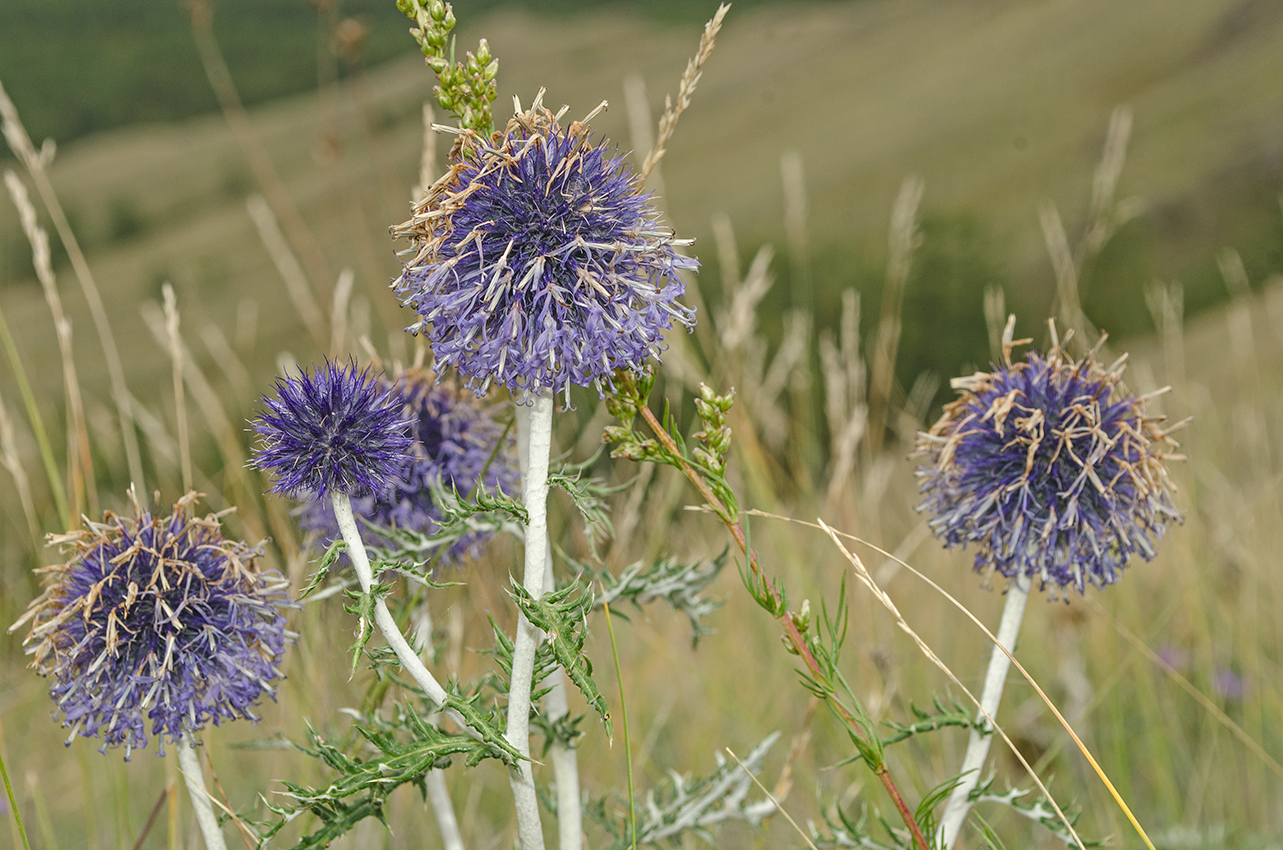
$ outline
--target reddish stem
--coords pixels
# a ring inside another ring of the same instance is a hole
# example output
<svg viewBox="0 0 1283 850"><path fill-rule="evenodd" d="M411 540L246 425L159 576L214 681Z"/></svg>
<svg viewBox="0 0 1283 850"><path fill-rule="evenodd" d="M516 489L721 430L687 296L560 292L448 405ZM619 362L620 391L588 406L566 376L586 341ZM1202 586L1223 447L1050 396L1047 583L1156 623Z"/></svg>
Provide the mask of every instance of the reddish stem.
<svg viewBox="0 0 1283 850"><path fill-rule="evenodd" d="M676 460L680 468L700 493L708 505L716 510L723 505L701 475L682 455L676 443L647 405L637 398L635 384L627 378L627 388L631 392L635 407L655 435ZM928 845L912 814L885 766L880 765L875 772L889 794L903 821L911 833L917 850L929 850ZM784 628L790 644L815 679L826 686L830 684L790 615L786 612L776 618ZM746 556L752 575L761 578L756 552L749 548L746 536L740 523L718 512L742 552ZM836 699L828 699L830 705L852 732L863 741L867 741L855 717ZM769 580L762 583L773 602L779 602L779 596Z"/></svg>

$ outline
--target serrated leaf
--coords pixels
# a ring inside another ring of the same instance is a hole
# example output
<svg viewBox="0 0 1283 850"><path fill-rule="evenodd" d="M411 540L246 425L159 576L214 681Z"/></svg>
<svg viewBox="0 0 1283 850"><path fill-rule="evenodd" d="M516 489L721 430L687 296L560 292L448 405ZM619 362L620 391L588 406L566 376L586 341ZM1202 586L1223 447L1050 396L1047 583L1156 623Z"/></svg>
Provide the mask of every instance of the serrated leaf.
<svg viewBox="0 0 1283 850"><path fill-rule="evenodd" d="M608 736L614 734L609 709L591 677L592 667L591 661L583 651L586 634L586 614L593 606L593 596L590 590L577 582L573 582L536 600L522 587L514 583L513 595L518 606L530 622L545 633L547 649L566 673L567 677L580 691L588 703L600 716Z"/></svg>

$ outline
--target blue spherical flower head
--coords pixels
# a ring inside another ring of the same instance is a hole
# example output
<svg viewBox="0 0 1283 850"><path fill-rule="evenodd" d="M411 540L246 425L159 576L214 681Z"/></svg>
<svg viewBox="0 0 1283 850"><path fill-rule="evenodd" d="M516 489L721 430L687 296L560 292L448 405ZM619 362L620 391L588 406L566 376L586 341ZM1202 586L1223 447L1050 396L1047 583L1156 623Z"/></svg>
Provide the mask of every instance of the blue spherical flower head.
<svg viewBox="0 0 1283 850"><path fill-rule="evenodd" d="M265 695L274 697L280 662L288 639L284 612L289 606L283 578L259 570L260 549L224 537L217 516L193 517L191 505L199 495L191 492L177 503L169 517L156 517L135 505L132 518L107 513L103 522L53 538L70 560L46 569L46 587L21 620L33 623L27 641L34 668L51 677L56 714L74 737L101 737L106 747L124 745L126 760L152 736L172 742L211 723L238 718L257 719L252 707Z"/></svg>
<svg viewBox="0 0 1283 850"><path fill-rule="evenodd" d="M604 393L617 369L637 372L663 348L662 333L674 323L693 326L694 312L677 301L685 291L681 271L698 265L676 249L689 244L658 224L659 215L621 155L590 142L588 126L576 121L563 130L556 116L540 104L541 92L530 109L516 114L503 132L485 140L465 130L451 154L451 167L415 208L413 217L393 231L412 240L411 257L394 286L402 302L421 317L409 330L428 334L438 367L454 366L480 394L494 381L510 388L568 392L571 385L594 385Z"/></svg>
<svg viewBox="0 0 1283 850"><path fill-rule="evenodd" d="M916 455L926 458L917 472L925 499L918 508L933 515L928 526L948 547L977 543L976 571L1038 580L1040 588L1085 590L1086 583L1102 587L1116 582L1133 553L1149 560L1169 521L1181 521L1171 501L1172 486L1165 465L1176 443L1159 427L1159 418L1146 415L1145 400L1130 395L1120 383L1124 359L1107 368L1094 359L1094 352L1076 362L1055 342L1045 357L1031 352L1021 363L1011 359L1012 341L1009 322L1001 365L951 382L960 393L929 432L919 434Z"/></svg>
<svg viewBox="0 0 1283 850"><path fill-rule="evenodd" d="M415 440L410 450L411 460L404 465L394 485L382 494L353 499L353 513L374 527L366 536L367 542L385 548L398 548L402 545L389 534L393 528L426 536L437 532L442 517L434 493L438 486L455 489L466 498L480 482L489 490L500 489L510 494L517 491L519 478L514 441L494 418L491 410L466 390L438 383L428 370L411 368L393 379L381 378L380 382L403 406L402 416L412 422L411 434ZM308 503L301 512L301 526L318 533L327 544L338 536L338 530L330 504L319 500ZM436 555L439 566L452 566L477 555L480 546L492 533L479 529L461 536ZM380 528L390 530L388 535L378 532Z"/></svg>
<svg viewBox="0 0 1283 850"><path fill-rule="evenodd" d="M269 410L252 424L263 440L251 459L252 466L269 471L275 477L272 493L327 499L334 493L357 497L385 493L397 480L402 467L410 458L409 422L403 414L403 403L367 369L359 370L353 362L341 367L329 361L313 375L306 373L277 381L277 397L262 399Z"/></svg>

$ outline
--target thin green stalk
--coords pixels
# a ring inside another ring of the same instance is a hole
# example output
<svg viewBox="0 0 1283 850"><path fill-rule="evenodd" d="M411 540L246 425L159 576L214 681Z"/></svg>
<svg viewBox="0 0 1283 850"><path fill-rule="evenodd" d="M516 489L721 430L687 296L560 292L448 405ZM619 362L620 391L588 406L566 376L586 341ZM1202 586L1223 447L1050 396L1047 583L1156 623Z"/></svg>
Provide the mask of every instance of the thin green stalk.
<svg viewBox="0 0 1283 850"><path fill-rule="evenodd" d="M620 711L624 743L629 810L629 831L632 850L636 850L637 844L635 797L631 753L631 744L624 689L622 669L619 659L609 604L605 601L603 587L603 603L608 633L612 651L612 656L618 684L620 703Z"/></svg>
<svg viewBox="0 0 1283 850"><path fill-rule="evenodd" d="M24 850L30 850L30 845L27 834L23 825L19 808L4 762L3 753L0 753L0 776L3 780L9 803Z"/></svg>
<svg viewBox="0 0 1283 850"><path fill-rule="evenodd" d="M29 420L38 446L62 528L71 528L71 523L67 499L55 458L27 376L21 362L9 328L1 310L0 313L0 340L3 344L27 411Z"/></svg>

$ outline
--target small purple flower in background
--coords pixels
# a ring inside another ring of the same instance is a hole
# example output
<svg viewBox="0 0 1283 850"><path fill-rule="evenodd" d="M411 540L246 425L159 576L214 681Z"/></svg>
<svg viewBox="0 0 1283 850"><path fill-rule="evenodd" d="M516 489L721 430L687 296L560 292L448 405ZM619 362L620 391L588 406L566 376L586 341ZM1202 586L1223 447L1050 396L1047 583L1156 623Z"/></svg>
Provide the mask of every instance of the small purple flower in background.
<svg viewBox="0 0 1283 850"><path fill-rule="evenodd" d="M1218 666L1215 671L1213 682L1216 692L1225 701L1238 701L1242 700L1246 690L1246 682L1245 678L1230 668Z"/></svg>
<svg viewBox="0 0 1283 850"><path fill-rule="evenodd" d="M529 110L515 114L503 133L486 140L466 131L453 149L450 169L428 192L409 221L394 229L396 235L411 238L410 258L395 285L399 297L421 317L409 330L428 334L438 366L452 366L468 378L468 386L483 394L493 381L516 389L541 389L568 393L570 385L610 387L610 375L621 368L636 372L663 348L662 333L674 323L693 325L693 311L677 301L685 290L680 271L698 265L675 249L689 243L658 224L659 215L622 157L590 142L586 124L574 122L562 130L559 118L541 105L542 91Z"/></svg>
<svg viewBox="0 0 1283 850"><path fill-rule="evenodd" d="M46 589L16 626L30 619L29 651L34 657L31 666L53 678L51 694L63 724L72 730L67 743L77 736L103 738L103 747L124 745L126 760L152 736L172 742L213 722L242 718L257 720L252 708L264 695L273 696L288 637L284 612L289 606L284 579L258 570L259 549L224 537L216 514L196 519L189 508L199 495L192 492L178 501L169 517L155 517L135 504L133 518L107 513L102 522L52 538L70 558L66 563L46 568Z"/></svg>
<svg viewBox="0 0 1283 850"><path fill-rule="evenodd" d="M386 493L409 458L409 425L400 400L367 369L359 371L352 361L342 367L329 361L314 374L277 380L277 398L264 398L268 411L252 424L263 440L251 459L251 465L270 472L275 480L271 492L285 496L327 498L334 492L355 497Z"/></svg>
<svg viewBox="0 0 1283 850"><path fill-rule="evenodd" d="M1074 588L1083 593L1088 582L1100 588L1116 582L1133 553L1149 560L1169 521L1181 521L1169 495L1173 489L1164 464L1176 444L1159 427L1157 419L1146 415L1145 400L1132 396L1120 384L1123 360L1106 369L1090 354L1076 362L1055 341L1046 356L1030 353L1023 362L1012 362L1009 324L1001 366L951 382L960 393L929 432L920 434L916 454L927 458L918 471L925 499L918 508L931 513L930 528L948 547L977 543L976 571L1037 579L1041 588Z"/></svg>
<svg viewBox="0 0 1283 850"><path fill-rule="evenodd" d="M380 382L404 407L401 415L412 422L411 435L416 439L410 450L413 459L404 465L395 484L382 494L353 499L354 515L377 527L392 527L427 535L437 530L441 515L433 496L433 486L454 487L465 499L479 482L491 490L498 488L510 494L517 491L518 479L514 440L505 436L489 410L468 392L445 384L435 384L435 376L424 369L409 369L393 380L381 377ZM327 543L338 536L337 524L328 501L316 499L302 508L301 524L306 530L318 532ZM451 544L441 555L437 564L448 567L476 554L478 547L490 534L478 530ZM372 545L395 549L395 542L371 530L368 539Z"/></svg>

